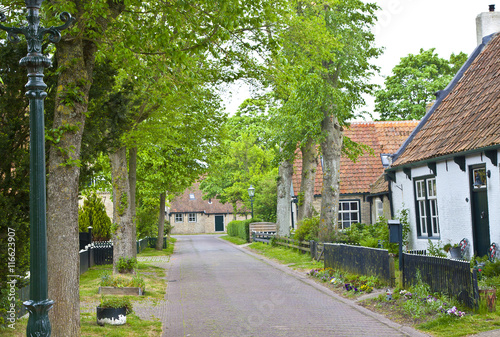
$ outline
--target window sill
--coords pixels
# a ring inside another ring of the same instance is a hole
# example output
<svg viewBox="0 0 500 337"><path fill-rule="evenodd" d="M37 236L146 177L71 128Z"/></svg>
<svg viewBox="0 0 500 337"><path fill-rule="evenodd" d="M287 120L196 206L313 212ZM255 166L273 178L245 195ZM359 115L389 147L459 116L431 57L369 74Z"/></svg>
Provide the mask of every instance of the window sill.
<svg viewBox="0 0 500 337"><path fill-rule="evenodd" d="M417 236L417 239L424 240L429 240L427 239L434 240L439 240L441 239L440 236Z"/></svg>

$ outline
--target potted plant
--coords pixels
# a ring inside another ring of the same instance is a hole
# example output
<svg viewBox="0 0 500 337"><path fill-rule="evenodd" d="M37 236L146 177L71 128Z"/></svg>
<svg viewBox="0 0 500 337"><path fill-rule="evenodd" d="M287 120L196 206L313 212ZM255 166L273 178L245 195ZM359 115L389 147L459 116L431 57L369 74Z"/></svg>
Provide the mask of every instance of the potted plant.
<svg viewBox="0 0 500 337"><path fill-rule="evenodd" d="M449 251L451 258L456 259L461 259L462 257L461 248L460 244L456 244L446 243L443 248L448 254Z"/></svg>
<svg viewBox="0 0 500 337"><path fill-rule="evenodd" d="M118 297L114 296L106 297L102 296L100 304L96 309L97 310L96 314L97 324L103 326L106 324L115 325L122 325L126 323L126 315L132 312L132 306L129 298L122 297Z"/></svg>
<svg viewBox="0 0 500 337"><path fill-rule="evenodd" d="M139 274L133 275L110 275L108 272L104 272L101 276L99 291L100 294L117 295L143 295L145 291L145 283L143 278Z"/></svg>

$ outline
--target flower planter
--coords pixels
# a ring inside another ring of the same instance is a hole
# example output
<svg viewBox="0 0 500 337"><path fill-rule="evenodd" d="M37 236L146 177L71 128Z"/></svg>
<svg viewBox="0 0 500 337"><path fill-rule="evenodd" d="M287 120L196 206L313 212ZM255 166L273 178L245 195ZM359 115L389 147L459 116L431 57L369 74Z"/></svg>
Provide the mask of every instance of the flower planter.
<svg viewBox="0 0 500 337"><path fill-rule="evenodd" d="M481 289L483 290L479 290L479 292L480 298L486 302L488 309L489 312L493 312L496 311L496 289Z"/></svg>
<svg viewBox="0 0 500 337"><path fill-rule="evenodd" d="M97 324L103 326L106 324L115 325L122 325L126 323L126 307L120 308L108 308L96 307L97 311L96 315L97 319Z"/></svg>
<svg viewBox="0 0 500 337"><path fill-rule="evenodd" d="M461 248L459 247L452 247L450 250L450 254L452 259L460 259L462 258L461 253Z"/></svg>
<svg viewBox="0 0 500 337"><path fill-rule="evenodd" d="M102 286L100 287L99 288L99 294L108 295L144 295L144 291L142 288L138 287L116 287Z"/></svg>

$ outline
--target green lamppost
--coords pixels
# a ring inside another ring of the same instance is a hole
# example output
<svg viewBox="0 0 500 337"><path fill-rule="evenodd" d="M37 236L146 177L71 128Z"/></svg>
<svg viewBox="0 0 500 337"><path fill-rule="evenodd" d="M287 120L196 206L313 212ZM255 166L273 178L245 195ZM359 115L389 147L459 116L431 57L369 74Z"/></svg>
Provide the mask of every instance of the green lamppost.
<svg viewBox="0 0 500 337"><path fill-rule="evenodd" d="M252 220L254 216L253 207L253 202L255 193L255 189L251 184L250 187L248 189L248 194L250 198L251 204L251 210Z"/></svg>
<svg viewBox="0 0 500 337"><path fill-rule="evenodd" d="M51 65L50 60L42 54L42 44L44 35L49 34L49 40L56 44L61 38L60 31L70 26L74 20L69 13L63 12L59 17L65 24L61 26L46 28L40 26L40 19L39 12L43 0L25 0L27 11L27 19L28 25L20 28L12 27L6 27L0 24L0 28L8 33L8 40L12 42L20 41L18 35L22 34L26 36L28 54L20 60L20 65L27 68L28 76L28 82L25 86L27 90L26 94L29 99L30 127L30 300L23 302L30 314L27 327L27 336L51 336L51 328L48 313L54 302L48 298L47 265L46 209L46 186L44 120L44 99L48 94L44 91L47 85L43 82L43 70ZM4 22L6 18L4 13L0 13L0 21Z"/></svg>

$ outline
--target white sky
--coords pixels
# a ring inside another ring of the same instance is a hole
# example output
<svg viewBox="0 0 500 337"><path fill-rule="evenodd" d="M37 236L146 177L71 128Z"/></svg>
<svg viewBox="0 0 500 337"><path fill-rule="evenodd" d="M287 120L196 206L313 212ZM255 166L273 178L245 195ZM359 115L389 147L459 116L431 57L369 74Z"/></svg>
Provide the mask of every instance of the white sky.
<svg viewBox="0 0 500 337"><path fill-rule="evenodd" d="M411 54L417 54L421 48L427 49L436 48L436 52L440 57L447 58L453 53L465 52L469 56L477 45L476 38L476 28L475 19L479 13L488 11L488 5L495 4L495 0L380 0L371 2L376 2L382 9L377 13L378 21L375 31L377 46L385 48L384 54L373 62L381 68L380 75L373 81L378 84L383 84L383 76L390 75L392 68L399 63L400 58ZM225 99L226 109L231 115L235 112L244 99L250 97L250 90L248 86L236 84L230 88L232 95ZM373 98L366 97L367 106L362 109L373 113ZM500 0L496 7L496 11L500 11Z"/></svg>

